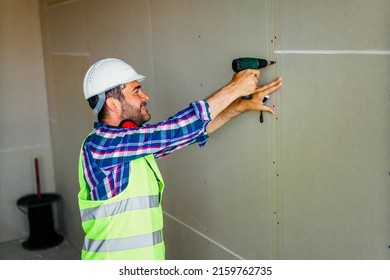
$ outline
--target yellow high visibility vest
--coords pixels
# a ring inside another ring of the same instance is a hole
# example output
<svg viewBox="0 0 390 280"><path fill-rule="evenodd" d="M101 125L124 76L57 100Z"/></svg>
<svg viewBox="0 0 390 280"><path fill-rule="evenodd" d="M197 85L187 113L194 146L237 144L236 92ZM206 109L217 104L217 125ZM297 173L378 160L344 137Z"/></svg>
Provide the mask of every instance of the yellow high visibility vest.
<svg viewBox="0 0 390 280"><path fill-rule="evenodd" d="M83 229L85 233L84 245L82 251L82 259L93 260L158 260L165 259L165 248L163 238L163 215L161 201L164 184L153 154L131 161L131 170L128 185L120 194L107 200L92 201L87 198L87 191L82 164L82 158L80 154L79 171L79 178L80 190L78 198Z"/></svg>

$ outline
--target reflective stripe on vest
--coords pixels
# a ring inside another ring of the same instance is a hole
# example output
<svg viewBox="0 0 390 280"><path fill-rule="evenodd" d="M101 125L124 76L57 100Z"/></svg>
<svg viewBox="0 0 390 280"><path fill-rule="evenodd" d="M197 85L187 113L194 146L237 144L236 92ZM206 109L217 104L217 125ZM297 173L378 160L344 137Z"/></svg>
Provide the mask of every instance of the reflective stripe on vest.
<svg viewBox="0 0 390 280"><path fill-rule="evenodd" d="M152 246L161 242L162 242L162 230L147 234L130 237L124 238L119 238L107 240L92 240L86 238L84 243L83 250L94 252L112 252L117 251L128 250Z"/></svg>
<svg viewBox="0 0 390 280"><path fill-rule="evenodd" d="M81 218L82 222L94 219L102 218L119 214L127 211L143 209L148 208L158 207L159 203L159 195L153 195L151 196L146 196L140 197L130 198L110 204L106 205L98 206L99 207L85 209L80 211L81 213Z"/></svg>

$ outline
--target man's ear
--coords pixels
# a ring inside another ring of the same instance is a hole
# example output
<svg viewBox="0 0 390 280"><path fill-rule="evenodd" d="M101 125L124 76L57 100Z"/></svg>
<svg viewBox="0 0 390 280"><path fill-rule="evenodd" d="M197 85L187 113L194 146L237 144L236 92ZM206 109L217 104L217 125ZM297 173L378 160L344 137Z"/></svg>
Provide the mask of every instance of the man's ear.
<svg viewBox="0 0 390 280"><path fill-rule="evenodd" d="M120 109L120 104L119 100L116 99L112 97L107 97L105 101L106 105L110 111L118 113Z"/></svg>

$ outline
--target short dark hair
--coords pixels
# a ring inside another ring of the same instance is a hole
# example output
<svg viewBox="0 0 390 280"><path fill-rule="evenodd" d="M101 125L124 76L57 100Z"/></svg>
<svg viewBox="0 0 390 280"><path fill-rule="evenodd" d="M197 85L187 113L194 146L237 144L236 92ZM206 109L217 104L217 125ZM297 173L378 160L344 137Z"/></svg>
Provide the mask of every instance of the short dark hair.
<svg viewBox="0 0 390 280"><path fill-rule="evenodd" d="M112 97L122 102L124 100L124 96L122 92L122 89L126 86L122 84L116 87L105 92L106 99L108 97ZM102 108L99 112L97 116L99 122L103 122L104 120L107 116L108 112L105 102ZM98 103L99 99L98 95L94 95L96 96L93 96L88 99L87 100L91 108L94 109Z"/></svg>

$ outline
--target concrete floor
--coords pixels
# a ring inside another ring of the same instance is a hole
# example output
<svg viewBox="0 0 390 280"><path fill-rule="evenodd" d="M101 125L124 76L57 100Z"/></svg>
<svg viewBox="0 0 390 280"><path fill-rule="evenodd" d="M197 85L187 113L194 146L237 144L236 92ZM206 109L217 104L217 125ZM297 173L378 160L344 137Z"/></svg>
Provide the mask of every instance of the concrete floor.
<svg viewBox="0 0 390 280"><path fill-rule="evenodd" d="M15 240L7 242L0 243L0 260L80 260L80 256L81 252L68 243L66 240L57 246L48 249L38 250L27 250L22 247L22 242L25 240Z"/></svg>

